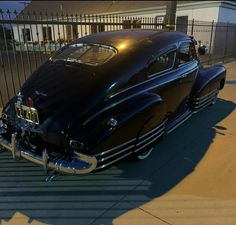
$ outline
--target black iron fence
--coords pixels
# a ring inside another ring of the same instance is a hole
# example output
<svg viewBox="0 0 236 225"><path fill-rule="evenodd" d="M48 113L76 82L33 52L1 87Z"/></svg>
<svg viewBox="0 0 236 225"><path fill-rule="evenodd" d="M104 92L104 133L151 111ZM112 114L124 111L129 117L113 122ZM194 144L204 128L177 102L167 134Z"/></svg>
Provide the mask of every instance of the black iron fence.
<svg viewBox="0 0 236 225"><path fill-rule="evenodd" d="M152 17L140 17L112 15L77 15L58 13L39 13L31 12L18 14L17 12L3 11L0 8L0 107L4 104L17 93L24 82L33 71L37 67L50 57L51 54L70 42L76 39L93 33L100 32L124 29L164 29L163 22L164 16ZM203 62L208 64L227 57L235 56L236 50L236 24L222 24L214 22L194 21L196 20L189 21L184 18L177 18L176 30L184 32L194 36L197 41L202 45L206 45L207 53L202 59Z"/></svg>

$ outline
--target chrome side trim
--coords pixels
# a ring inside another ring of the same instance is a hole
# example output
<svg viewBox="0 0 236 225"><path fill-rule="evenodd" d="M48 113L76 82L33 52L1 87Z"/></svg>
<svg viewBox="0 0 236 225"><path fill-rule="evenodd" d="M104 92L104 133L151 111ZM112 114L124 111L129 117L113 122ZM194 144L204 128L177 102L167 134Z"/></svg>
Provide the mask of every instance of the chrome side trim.
<svg viewBox="0 0 236 225"><path fill-rule="evenodd" d="M107 154L120 148L125 146L126 145L127 145L135 141L137 139L135 138L132 139L117 146L115 146L115 147L100 153L95 154L95 157L97 157Z"/></svg>
<svg viewBox="0 0 236 225"><path fill-rule="evenodd" d="M195 111L199 111L203 106L204 108L211 103L218 94L219 91L217 89L200 98L197 98L193 99L193 108Z"/></svg>
<svg viewBox="0 0 236 225"><path fill-rule="evenodd" d="M148 135L154 132L161 127L164 126L164 122L162 122L162 123L153 129L143 135L138 138L141 139L142 139Z"/></svg>
<svg viewBox="0 0 236 225"><path fill-rule="evenodd" d="M97 160L98 163L101 162L105 161L113 157L118 155L131 149L135 147L135 145L132 145L124 149L113 154L103 158Z"/></svg>
<svg viewBox="0 0 236 225"><path fill-rule="evenodd" d="M137 146L139 146L144 143L150 139L154 137L162 132L163 135L164 131L164 126L162 129L158 130L159 131L155 133L145 139L138 143L137 142Z"/></svg>
<svg viewBox="0 0 236 225"><path fill-rule="evenodd" d="M215 95L211 95L213 96L209 96L209 98L207 98L199 102L194 103L193 107L195 108L193 109L201 107L202 104L203 106L206 102L211 101L215 98Z"/></svg>
<svg viewBox="0 0 236 225"><path fill-rule="evenodd" d="M156 127L138 138L143 141L140 142L141 144L147 141L151 138L163 131L164 131L164 122L163 122ZM108 150L101 153L95 154L95 158L96 156L97 158L112 152L121 148L128 145L129 144L137 140L134 138L113 148ZM130 145L124 149L122 149L115 153L106 157L104 157L100 159L98 159L98 162L102 162L108 159L120 154L121 153L125 152L135 147L135 145L133 144L131 145ZM149 135L151 135L151 137L148 137L146 139L145 137ZM155 133L153 132L158 131ZM139 142L138 145L140 145Z"/></svg>
<svg viewBox="0 0 236 225"><path fill-rule="evenodd" d="M127 154L120 156L122 157L117 158L114 160L109 162L109 163L101 165L102 166L96 167L96 169L94 170L102 169L120 160L130 155L131 154L133 153L131 152L130 152L126 153Z"/></svg>
<svg viewBox="0 0 236 225"><path fill-rule="evenodd" d="M97 164L97 160L95 157L82 154L78 152L74 152L75 156L72 158L76 160L77 161L67 161L64 157L64 156L58 159L57 157L55 158L49 158L46 151L43 151L42 156L39 155L23 148L19 145L16 134L14 133L13 132L11 139L11 144L0 135L0 146L9 151L12 153L13 158L17 157L21 157L34 163L43 166L45 170L47 168L61 172L73 174L83 174L88 173L92 171L96 168Z"/></svg>
<svg viewBox="0 0 236 225"><path fill-rule="evenodd" d="M207 104L202 105L199 109L195 109L194 113L196 113L200 111L210 105L213 99L210 99L212 100L205 103Z"/></svg>
<svg viewBox="0 0 236 225"><path fill-rule="evenodd" d="M201 97L195 98L193 98L194 102L196 100L201 100L208 97L209 96L213 94L218 92L218 90L216 89L212 91L205 95Z"/></svg>
<svg viewBox="0 0 236 225"><path fill-rule="evenodd" d="M194 110L197 110L205 106L206 105L208 105L213 101L214 97L210 98L205 101L200 103L199 105L195 106L194 105Z"/></svg>
<svg viewBox="0 0 236 225"><path fill-rule="evenodd" d="M158 139L160 137L162 137L160 136L164 134L162 133L160 133L160 134L149 142L140 147L136 149L135 148L135 152L137 152L141 150L145 147L147 146Z"/></svg>

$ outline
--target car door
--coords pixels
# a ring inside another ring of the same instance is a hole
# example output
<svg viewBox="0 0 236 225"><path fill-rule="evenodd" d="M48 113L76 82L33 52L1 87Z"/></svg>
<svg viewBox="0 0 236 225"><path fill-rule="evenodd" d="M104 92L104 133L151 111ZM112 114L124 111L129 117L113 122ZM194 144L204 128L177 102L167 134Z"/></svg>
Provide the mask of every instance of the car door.
<svg viewBox="0 0 236 225"><path fill-rule="evenodd" d="M191 91L193 87L194 82L195 82L199 67L199 62L196 53L194 44L192 40L188 40L190 41L184 41L179 43L179 47L178 49L176 61L177 61L176 71L179 75L179 82L178 80L179 90L180 104L178 110L178 114L181 114L185 112L188 108L188 102Z"/></svg>

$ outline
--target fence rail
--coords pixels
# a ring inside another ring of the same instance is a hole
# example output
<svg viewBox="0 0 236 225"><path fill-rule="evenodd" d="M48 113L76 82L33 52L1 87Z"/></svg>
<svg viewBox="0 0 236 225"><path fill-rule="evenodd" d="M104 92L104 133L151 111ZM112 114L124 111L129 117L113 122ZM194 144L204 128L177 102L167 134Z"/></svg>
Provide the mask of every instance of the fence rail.
<svg viewBox="0 0 236 225"><path fill-rule="evenodd" d="M163 23L164 16L151 17L141 16L143 17L112 15L80 15L74 14L31 12L18 14L16 11L12 12L8 10L4 11L0 9L0 107L16 94L29 75L41 64L50 57L51 54L70 42L76 39L93 33L124 29L158 29L160 30L164 28ZM223 23L200 21L193 20L189 21L184 17L180 19L177 17L175 28L178 31L184 32L195 37L199 44L206 45L208 50L207 54L202 59L202 61L209 64L219 59L235 56L236 50L236 24Z"/></svg>

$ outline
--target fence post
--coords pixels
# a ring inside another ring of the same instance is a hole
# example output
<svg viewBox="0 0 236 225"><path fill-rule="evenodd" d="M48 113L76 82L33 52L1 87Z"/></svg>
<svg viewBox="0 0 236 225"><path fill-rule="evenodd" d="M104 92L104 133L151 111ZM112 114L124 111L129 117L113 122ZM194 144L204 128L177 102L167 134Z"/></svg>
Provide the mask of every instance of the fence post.
<svg viewBox="0 0 236 225"><path fill-rule="evenodd" d="M7 9L8 18L10 22L9 24L10 28L10 34L12 45L12 52L14 60L13 67L15 66L15 71L14 75L17 74L18 82L19 87L15 89L17 90L21 88L21 83L20 78L18 58L16 54L17 54L16 51L15 38L14 40L13 27L11 21L12 21L11 14L12 13L8 10Z"/></svg>
<svg viewBox="0 0 236 225"><path fill-rule="evenodd" d="M212 22L211 29L210 42L209 51L208 64L209 65L210 65L211 57L212 43L213 32L214 26L214 19Z"/></svg>
<svg viewBox="0 0 236 225"><path fill-rule="evenodd" d="M191 36L193 36L194 24L194 19L192 19L191 34Z"/></svg>
<svg viewBox="0 0 236 225"><path fill-rule="evenodd" d="M1 109L1 106L4 107L4 103L1 90L0 91L0 96L1 102L0 107Z"/></svg>
<svg viewBox="0 0 236 225"><path fill-rule="evenodd" d="M6 70L5 66L6 68L5 64L6 66L6 61L4 59L5 57L3 55L3 51L5 50L0 48L0 61L3 72L3 75L6 87L7 94L8 100L10 99L10 95L9 88L7 80ZM2 33L4 32L3 29L5 29L4 26L4 24L2 24L1 23L0 28L2 28ZM3 13L3 12L0 8L0 14Z"/></svg>
<svg viewBox="0 0 236 225"><path fill-rule="evenodd" d="M7 62L9 66L11 77L12 84L13 90L14 95L16 95L16 90L14 80L14 76L13 72L12 65L10 58L10 52L9 54L10 49L7 48L9 48L8 45L6 33L4 25L3 26L3 36L5 47L6 54L7 60ZM4 15L2 10L0 10L1 18L3 21L4 19Z"/></svg>
<svg viewBox="0 0 236 225"><path fill-rule="evenodd" d="M228 32L229 22L227 22L226 32L225 41L225 45L223 58L223 62L225 62L225 57L227 53L227 48L228 36Z"/></svg>

